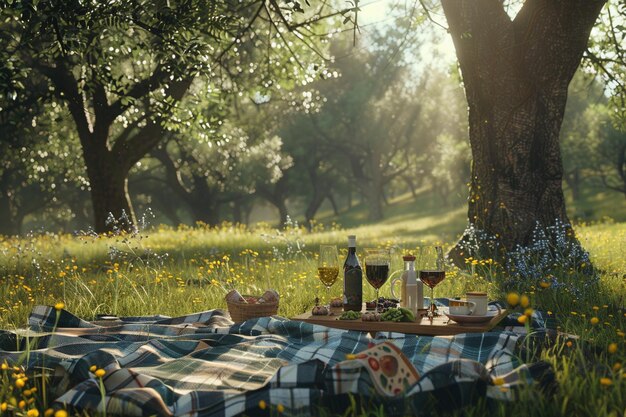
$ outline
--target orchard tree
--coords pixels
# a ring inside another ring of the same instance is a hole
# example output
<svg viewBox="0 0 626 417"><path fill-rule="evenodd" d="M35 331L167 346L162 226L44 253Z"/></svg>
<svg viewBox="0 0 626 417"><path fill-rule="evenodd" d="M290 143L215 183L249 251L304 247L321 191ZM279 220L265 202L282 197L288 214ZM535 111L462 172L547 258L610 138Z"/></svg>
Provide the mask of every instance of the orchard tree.
<svg viewBox="0 0 626 417"><path fill-rule="evenodd" d="M24 93L13 99L3 98L0 102L1 111L0 116L0 235L14 235L22 233L23 222L27 216L45 217L49 221L57 223L62 227L69 221L73 222L75 217L68 208L75 205L76 196L86 189L83 166L80 159L70 157L80 149L71 127L64 120L65 112L57 105L40 100L41 96L46 94L47 84L41 80L30 80ZM60 209L65 211L62 217L55 214Z"/></svg>
<svg viewBox="0 0 626 417"><path fill-rule="evenodd" d="M366 203L370 222L383 219L384 189L395 179L404 173L408 165L402 156L406 155L409 143L414 136L421 109L420 103L413 99L413 92L407 85L408 62L397 55L401 45L403 30L395 33L378 33L372 40L373 46L357 50L340 39L330 47L332 52L343 57L337 60L328 76L332 80L321 80L315 86L325 101L320 107L309 111L310 128L305 128L304 132L313 132L323 157L319 162L330 161L334 165L338 174L345 177Z"/></svg>
<svg viewBox="0 0 626 417"><path fill-rule="evenodd" d="M299 2L280 3L275 0L217 1L203 0L171 0L108 2L61 2L17 0L2 0L0 4L0 38L4 42L0 54L0 85L2 97L14 98L23 92L26 79L41 75L48 80L56 102L68 108L81 144L82 158L86 167L97 233L110 230L107 217L126 218L126 228L132 228L134 215L127 189L128 173L135 164L163 140L166 132L183 130L193 124L212 130L210 121L188 110L186 106L201 97L223 91L238 95L267 92L283 83L305 83L312 80L323 65L303 64L303 51L316 50L315 42L304 38L313 31L313 25L327 15L341 15L341 12L326 12L327 4L312 11L297 23L295 12L303 11Z"/></svg>
<svg viewBox="0 0 626 417"><path fill-rule="evenodd" d="M499 0L441 0L456 51L469 107L469 134L473 158L468 215L470 224L499 238L506 250L530 243L535 225L549 226L558 220L569 224L562 189L563 171L559 141L559 133L563 119L569 83L574 75L588 46L590 34L606 0L524 0L513 18L507 12L506 3ZM450 254L461 265L467 254L462 243L470 237L465 235Z"/></svg>
<svg viewBox="0 0 626 417"><path fill-rule="evenodd" d="M162 146L152 150L152 155L161 162L165 170L165 183L188 206L194 221L201 221L210 225L215 225L221 220L220 211L221 207L231 203L235 204L254 194L258 187L273 184L279 181L283 171L290 165L290 158L281 153L281 140L276 136L252 139L240 128L228 126L222 129L219 139L207 144L192 143L182 140L170 140L167 147Z"/></svg>

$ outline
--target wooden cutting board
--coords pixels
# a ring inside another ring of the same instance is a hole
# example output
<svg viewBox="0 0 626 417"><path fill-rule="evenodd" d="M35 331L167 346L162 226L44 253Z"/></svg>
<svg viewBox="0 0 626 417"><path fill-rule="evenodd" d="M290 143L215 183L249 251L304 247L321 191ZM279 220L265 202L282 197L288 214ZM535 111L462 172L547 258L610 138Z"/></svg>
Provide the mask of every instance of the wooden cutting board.
<svg viewBox="0 0 626 417"><path fill-rule="evenodd" d="M481 323L467 323L461 324L454 321L443 315L435 317L432 321L426 317L419 319L414 322L394 322L382 321L376 322L357 320L338 320L339 315L331 316L315 316L308 312L294 317L291 319L305 322L339 329L360 331L373 333L380 332L396 332L423 335L441 336L452 335L471 332L486 332L490 330L503 318L507 315L507 311L503 309L498 312L490 319ZM362 312L366 311L364 307Z"/></svg>

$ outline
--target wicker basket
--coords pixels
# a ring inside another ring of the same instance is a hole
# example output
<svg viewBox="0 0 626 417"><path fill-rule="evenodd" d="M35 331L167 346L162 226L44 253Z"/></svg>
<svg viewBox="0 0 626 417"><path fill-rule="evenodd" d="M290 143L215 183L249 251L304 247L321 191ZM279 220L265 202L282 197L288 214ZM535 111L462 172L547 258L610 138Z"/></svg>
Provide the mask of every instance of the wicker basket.
<svg viewBox="0 0 626 417"><path fill-rule="evenodd" d="M278 308L278 302L272 303L259 303L253 304L227 301L228 309L232 320L237 323L240 322L255 318L271 316L277 314Z"/></svg>

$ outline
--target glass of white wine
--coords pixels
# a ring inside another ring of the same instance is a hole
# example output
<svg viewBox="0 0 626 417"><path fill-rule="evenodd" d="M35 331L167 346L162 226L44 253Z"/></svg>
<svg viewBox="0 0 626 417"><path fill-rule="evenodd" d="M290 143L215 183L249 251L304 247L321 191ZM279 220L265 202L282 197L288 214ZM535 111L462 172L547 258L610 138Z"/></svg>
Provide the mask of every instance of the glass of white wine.
<svg viewBox="0 0 626 417"><path fill-rule="evenodd" d="M318 261L318 277L326 288L328 301L330 304L330 290L332 286L337 280L339 272L339 260L337 246L333 245L320 245L320 251Z"/></svg>

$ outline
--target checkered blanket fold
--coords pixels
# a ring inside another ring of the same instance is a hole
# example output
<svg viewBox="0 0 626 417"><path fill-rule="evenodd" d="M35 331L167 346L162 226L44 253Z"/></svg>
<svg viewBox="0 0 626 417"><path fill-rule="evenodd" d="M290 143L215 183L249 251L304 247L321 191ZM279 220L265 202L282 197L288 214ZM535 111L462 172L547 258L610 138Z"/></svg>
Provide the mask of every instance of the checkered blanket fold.
<svg viewBox="0 0 626 417"><path fill-rule="evenodd" d="M121 319L102 326L82 320L68 312L37 305L29 318L30 329L16 332L0 331L0 362L24 366L29 373L45 369L52 375L52 393L55 406L94 413L106 409L107 415L211 416L260 415L281 409L285 414L318 415L320 406L337 411L354 400L384 407L388 415L418 414L428 407L451 409L464 406L481 397L502 400L514 400L516 387L550 379L551 369L544 363L522 364L516 350L523 335L507 330L442 337L434 337L387 333L371 338L362 333L329 328L278 317L265 317L234 325L223 310L214 310L173 318L162 317ZM347 359L382 343L392 344L401 362L413 367L419 378L398 396L381 395L379 381L373 381L372 369ZM92 373L93 365L107 372L101 380Z"/></svg>

